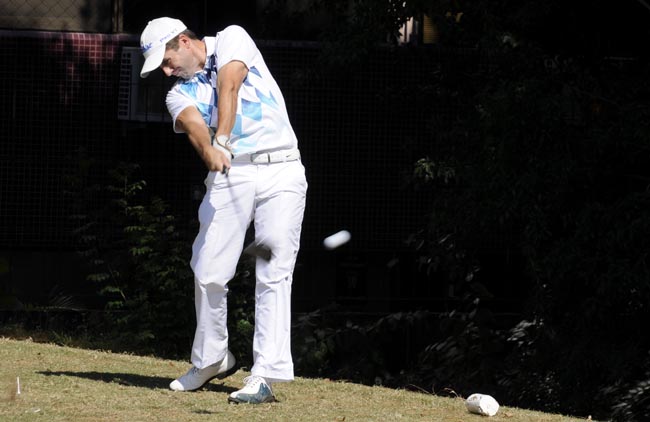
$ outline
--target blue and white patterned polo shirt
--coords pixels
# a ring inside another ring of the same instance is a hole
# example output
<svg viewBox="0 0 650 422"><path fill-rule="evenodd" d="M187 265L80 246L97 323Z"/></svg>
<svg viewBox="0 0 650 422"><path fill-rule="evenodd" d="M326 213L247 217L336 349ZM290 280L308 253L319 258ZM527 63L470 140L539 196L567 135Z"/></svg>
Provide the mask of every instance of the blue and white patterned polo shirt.
<svg viewBox="0 0 650 422"><path fill-rule="evenodd" d="M231 141L234 155L258 152L298 148L297 139L289 120L283 96L277 84L266 65L260 52L251 38L243 28L234 25L226 28L215 36L203 38L208 53L204 69L189 80L179 80L167 94L166 103L174 123L174 131L180 132L175 125L176 120L181 111L190 106L197 107L207 125L216 131L218 125L216 79L217 72L226 64L234 60L243 62L249 71L238 93L238 100L235 124L231 134Z"/></svg>

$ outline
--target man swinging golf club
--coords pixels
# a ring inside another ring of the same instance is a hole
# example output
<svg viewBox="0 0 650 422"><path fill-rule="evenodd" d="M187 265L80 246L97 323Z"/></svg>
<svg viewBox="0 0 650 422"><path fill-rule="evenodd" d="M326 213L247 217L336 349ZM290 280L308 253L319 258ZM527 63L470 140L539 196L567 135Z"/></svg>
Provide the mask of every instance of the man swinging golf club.
<svg viewBox="0 0 650 422"><path fill-rule="evenodd" d="M141 73L142 78L159 67L166 75L179 78L167 95L166 103L173 120L173 131L185 134L209 170L205 183L206 192L199 209L200 230L193 244L191 261L195 282L195 302L197 325L191 353L192 368L169 385L173 391L192 391L200 388L213 378L225 377L235 369L235 360L228 348L227 313L228 282L234 276L248 226L254 222L256 243L270 254L256 259L255 324L251 376L246 378L244 387L229 396L228 401L239 403L263 403L275 400L271 387L273 383L292 381L294 376L290 341L292 276L299 248L307 185L295 134L290 123L282 94L251 37L240 26L229 26L213 36L200 39L179 20L164 17L150 21L141 35L141 47L145 60Z"/></svg>

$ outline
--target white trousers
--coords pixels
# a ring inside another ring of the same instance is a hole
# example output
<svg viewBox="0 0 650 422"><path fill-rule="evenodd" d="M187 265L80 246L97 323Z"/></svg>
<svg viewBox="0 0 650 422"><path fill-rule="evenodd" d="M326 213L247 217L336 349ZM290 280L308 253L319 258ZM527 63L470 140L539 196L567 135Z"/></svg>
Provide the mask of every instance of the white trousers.
<svg viewBox="0 0 650 422"><path fill-rule="evenodd" d="M191 265L195 278L195 299L197 326L192 349L192 364L198 368L204 368L225 358L228 348L227 309L227 284L234 276L248 226L254 221L255 241L271 249L273 255L269 261L256 258L255 319L252 374L265 377L274 382L293 380L293 366L290 341L292 276L298 252L307 186L304 168L299 159L294 161L268 164L233 163L228 176L211 171L206 180L206 194L199 208L200 229L193 246Z"/></svg>

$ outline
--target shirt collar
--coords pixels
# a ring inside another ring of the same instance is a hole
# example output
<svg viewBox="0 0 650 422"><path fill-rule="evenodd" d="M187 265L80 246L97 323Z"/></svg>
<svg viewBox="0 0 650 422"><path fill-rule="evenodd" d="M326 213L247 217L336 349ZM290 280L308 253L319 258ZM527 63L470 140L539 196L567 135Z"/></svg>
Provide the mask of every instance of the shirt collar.
<svg viewBox="0 0 650 422"><path fill-rule="evenodd" d="M204 68L206 70L208 70L211 56L212 57L214 57L216 40L216 37L206 37L202 39L205 44L206 52L206 58Z"/></svg>
<svg viewBox="0 0 650 422"><path fill-rule="evenodd" d="M208 81L211 80L212 71L216 72L216 62L215 51L216 37L204 37L203 41L205 44L206 52L206 56L204 68L204 73L206 74Z"/></svg>

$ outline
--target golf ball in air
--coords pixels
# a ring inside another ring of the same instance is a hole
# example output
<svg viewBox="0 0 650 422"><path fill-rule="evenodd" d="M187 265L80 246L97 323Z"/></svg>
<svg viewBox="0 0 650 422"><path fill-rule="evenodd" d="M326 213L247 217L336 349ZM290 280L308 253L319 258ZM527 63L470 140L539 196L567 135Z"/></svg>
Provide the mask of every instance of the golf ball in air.
<svg viewBox="0 0 650 422"><path fill-rule="evenodd" d="M329 236L323 240L323 244L326 249L333 249L337 248L346 243L351 239L351 235L349 231L346 230L342 230L338 232Z"/></svg>

